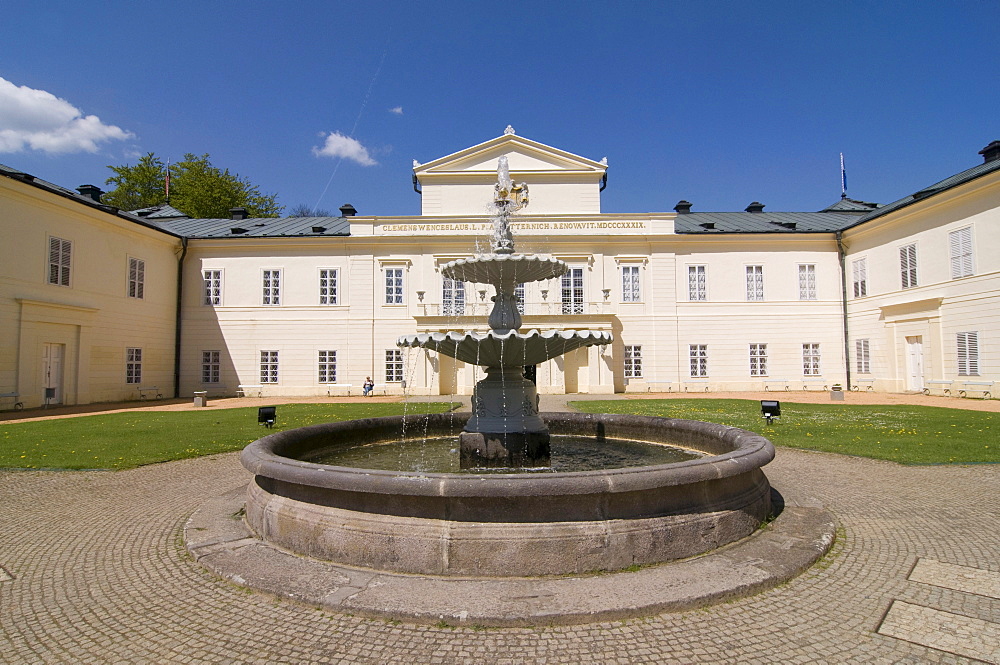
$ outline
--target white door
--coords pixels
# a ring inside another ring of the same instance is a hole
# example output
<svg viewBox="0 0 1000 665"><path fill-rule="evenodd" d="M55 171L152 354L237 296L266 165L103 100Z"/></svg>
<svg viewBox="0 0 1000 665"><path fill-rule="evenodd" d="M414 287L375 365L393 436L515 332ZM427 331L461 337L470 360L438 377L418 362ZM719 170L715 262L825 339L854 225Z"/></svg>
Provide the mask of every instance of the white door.
<svg viewBox="0 0 1000 665"><path fill-rule="evenodd" d="M49 404L60 404L63 400L63 369L64 345L60 344L46 343L43 346L43 376L44 388L55 390L54 398L49 400Z"/></svg>
<svg viewBox="0 0 1000 665"><path fill-rule="evenodd" d="M922 340L922 336L906 336L908 356L907 390L914 391L919 391L923 389L923 363Z"/></svg>

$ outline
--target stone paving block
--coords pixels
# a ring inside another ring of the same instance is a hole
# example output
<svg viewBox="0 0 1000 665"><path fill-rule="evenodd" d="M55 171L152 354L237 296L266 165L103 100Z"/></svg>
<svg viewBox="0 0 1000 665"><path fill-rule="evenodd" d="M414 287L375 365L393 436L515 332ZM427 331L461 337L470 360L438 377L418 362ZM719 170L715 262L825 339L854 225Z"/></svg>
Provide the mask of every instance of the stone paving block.
<svg viewBox="0 0 1000 665"><path fill-rule="evenodd" d="M880 627L878 633L943 651L991 663L1000 663L1000 625L895 600Z"/></svg>
<svg viewBox="0 0 1000 665"><path fill-rule="evenodd" d="M1000 573L978 568L957 565L938 561L931 559L920 559L908 577L912 581L924 583L958 591L1000 599Z"/></svg>

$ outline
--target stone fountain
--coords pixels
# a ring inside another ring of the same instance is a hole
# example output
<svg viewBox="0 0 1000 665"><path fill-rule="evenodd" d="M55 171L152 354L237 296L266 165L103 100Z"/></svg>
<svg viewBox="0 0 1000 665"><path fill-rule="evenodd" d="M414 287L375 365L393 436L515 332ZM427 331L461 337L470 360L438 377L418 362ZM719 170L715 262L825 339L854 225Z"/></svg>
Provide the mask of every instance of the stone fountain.
<svg viewBox="0 0 1000 665"><path fill-rule="evenodd" d="M520 332L522 321L515 292L517 285L561 277L568 269L567 264L556 259L516 253L510 225L511 215L528 205L528 186L524 183L514 183L510 175L508 161L506 155L499 158L493 204L491 254L479 257L454 261L443 266L441 272L446 277L464 282L489 284L495 287L494 305L488 320L490 330L486 333L456 332L408 335L399 338L396 345L429 349L465 362L486 367L486 377L475 385L472 399L473 413L459 439L462 468L504 467L512 468L548 466L550 458L550 434L538 411L538 397L535 384L524 377L523 366L541 363L581 347L611 344L612 337L609 332L590 330L560 330Z"/></svg>
<svg viewBox="0 0 1000 665"><path fill-rule="evenodd" d="M567 264L549 257L516 254L510 227L511 214L528 203L527 185L512 182L506 158L500 158L494 200L494 228L489 255L448 263L441 272L453 279L493 285L497 289L487 331L420 334L400 337L397 345L431 350L486 368L486 377L474 388L473 413L402 416L322 424L270 434L245 448L240 461L254 476L246 495L246 524L260 542L290 552L345 565L377 570L427 575L508 577L569 574L657 563L698 555L751 535L771 511L770 486L761 468L775 456L768 439L744 430L703 422L665 418L539 412L535 385L523 377L522 366L543 362L578 348L611 343L609 333L589 330L522 331L515 293L518 284L556 278L565 273ZM419 439L448 441L458 427L462 473L415 467L391 468L374 465L375 455L354 463L336 455L348 450L382 451L395 460ZM554 436L575 436L599 462L586 470L538 469L548 466ZM611 463L621 449L632 444L661 450L671 445L691 453L683 462Z"/></svg>

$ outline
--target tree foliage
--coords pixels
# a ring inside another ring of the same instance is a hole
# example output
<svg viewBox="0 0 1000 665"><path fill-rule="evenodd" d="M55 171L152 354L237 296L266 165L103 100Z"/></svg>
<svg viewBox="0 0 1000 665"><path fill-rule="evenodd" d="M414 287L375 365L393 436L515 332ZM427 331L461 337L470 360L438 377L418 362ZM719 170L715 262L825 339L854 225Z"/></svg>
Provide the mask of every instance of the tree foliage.
<svg viewBox="0 0 1000 665"><path fill-rule="evenodd" d="M187 153L182 161L170 165L170 204L190 217L199 218L228 218L232 207L245 207L250 217L273 217L281 214L282 206L278 205L276 194L263 194L258 187L245 178L212 165L208 153L199 156ZM116 187L102 196L102 201L124 210L134 210L162 204L166 201L165 184L168 167L152 151L139 159L135 165L108 166L115 173L105 183Z"/></svg>
<svg viewBox="0 0 1000 665"><path fill-rule="evenodd" d="M334 215L328 210L321 208L313 208L303 203L295 206L288 212L288 215L292 217L329 217L340 216L338 215Z"/></svg>

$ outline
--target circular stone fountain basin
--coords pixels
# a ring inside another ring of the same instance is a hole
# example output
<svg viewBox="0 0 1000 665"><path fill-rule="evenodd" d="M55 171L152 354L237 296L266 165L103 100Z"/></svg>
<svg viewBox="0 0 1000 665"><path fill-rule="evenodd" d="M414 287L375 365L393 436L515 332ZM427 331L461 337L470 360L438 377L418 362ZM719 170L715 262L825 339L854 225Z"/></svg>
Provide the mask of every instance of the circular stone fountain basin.
<svg viewBox="0 0 1000 665"><path fill-rule="evenodd" d="M666 443L707 453L706 457L677 463L580 472L475 474L399 472L325 465L299 460L318 448L406 438L457 434L468 417L452 414L381 418L324 424L271 434L247 446L240 461L255 476L247 491L246 522L264 540L300 554L350 565L396 572L469 576L526 576L622 569L637 564L652 564L696 555L750 535L770 513L770 488L761 468L774 458L774 448L766 438L744 430L696 421L630 416L551 413L542 415L552 434L590 435L597 447L607 438Z"/></svg>

